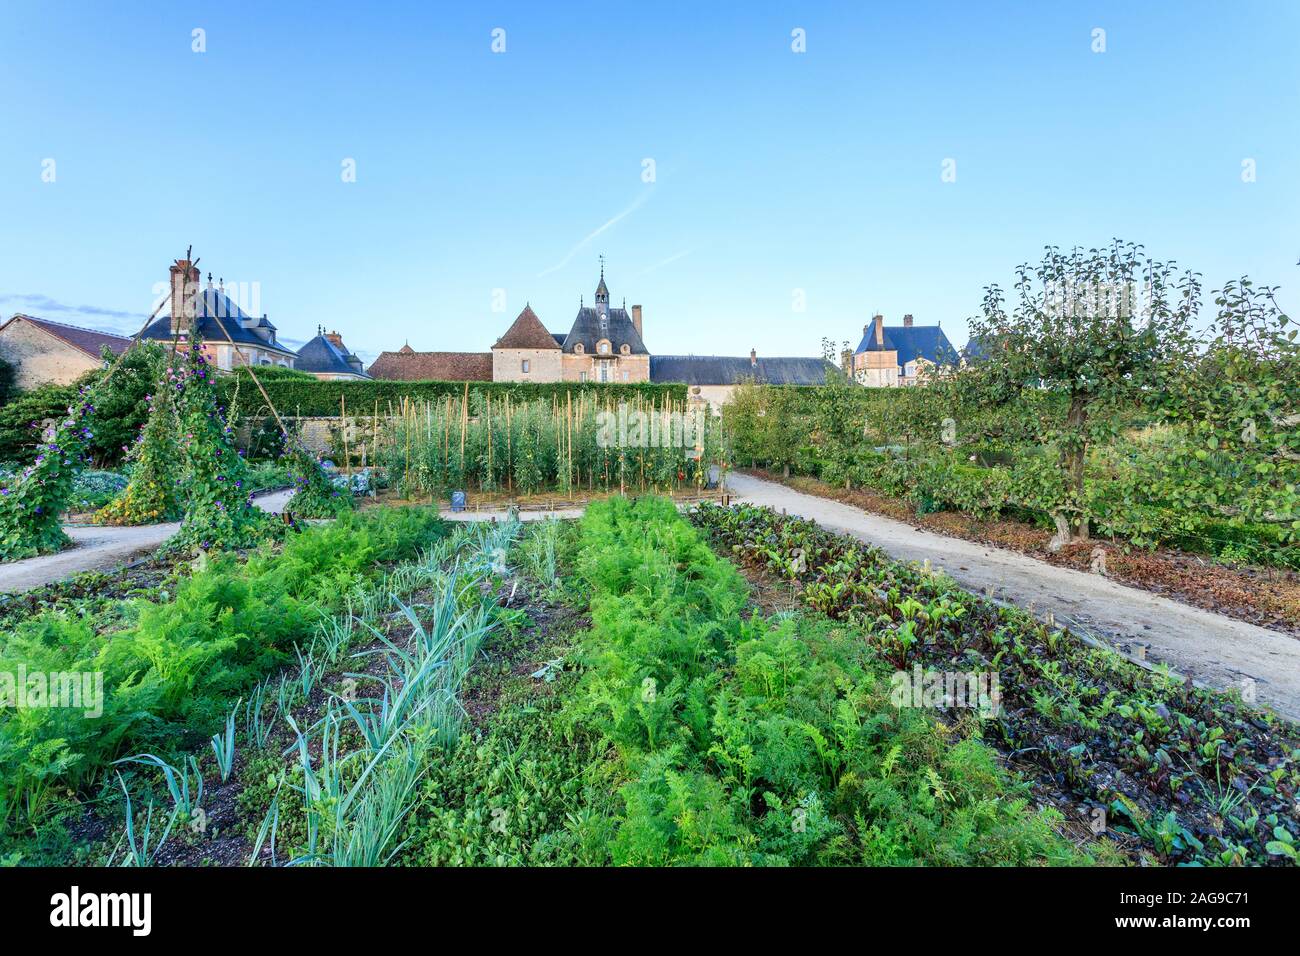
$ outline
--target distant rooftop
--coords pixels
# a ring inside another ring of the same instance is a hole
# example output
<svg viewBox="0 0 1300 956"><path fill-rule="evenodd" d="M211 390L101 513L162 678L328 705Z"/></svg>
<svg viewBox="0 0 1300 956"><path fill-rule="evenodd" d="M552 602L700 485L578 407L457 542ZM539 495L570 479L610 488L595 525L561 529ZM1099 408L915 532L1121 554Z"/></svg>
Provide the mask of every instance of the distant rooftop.
<svg viewBox="0 0 1300 956"><path fill-rule="evenodd" d="M11 317L0 329L19 319L24 320L96 359L100 357L105 346L112 350L114 354L123 354L132 342L131 337L65 324L20 313Z"/></svg>

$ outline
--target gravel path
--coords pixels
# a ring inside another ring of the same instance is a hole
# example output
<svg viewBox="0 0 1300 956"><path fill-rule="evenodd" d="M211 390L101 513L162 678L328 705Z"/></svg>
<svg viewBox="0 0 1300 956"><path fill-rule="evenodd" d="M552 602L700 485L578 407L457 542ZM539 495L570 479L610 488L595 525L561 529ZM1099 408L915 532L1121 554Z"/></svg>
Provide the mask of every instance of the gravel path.
<svg viewBox="0 0 1300 956"><path fill-rule="evenodd" d="M1114 582L1103 576L1054 566L1018 553L933 533L838 502L801 493L776 483L738 473L727 476L727 485L736 498L813 520L830 530L851 535L876 546L897 559L920 562L927 559L966 588L1027 609L1041 617L1050 612L1061 623L1136 657L1143 653L1148 664L1165 663L1174 670L1212 688L1253 690L1259 702L1294 720L1300 720L1300 640Z"/></svg>
<svg viewBox="0 0 1300 956"><path fill-rule="evenodd" d="M170 538L181 526L174 522L146 526L118 527L83 525L66 525L65 530L75 543L74 547L61 552L0 565L0 592L20 592L61 580L81 572L115 567L152 552ZM279 514L291 496L292 491L278 491L255 497L255 505L273 514Z"/></svg>

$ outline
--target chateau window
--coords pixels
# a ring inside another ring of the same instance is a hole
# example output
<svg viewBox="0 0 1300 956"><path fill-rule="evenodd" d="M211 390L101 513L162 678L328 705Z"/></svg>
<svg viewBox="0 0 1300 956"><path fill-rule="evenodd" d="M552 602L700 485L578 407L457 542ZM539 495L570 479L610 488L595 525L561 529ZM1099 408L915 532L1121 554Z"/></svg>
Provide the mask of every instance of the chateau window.
<svg viewBox="0 0 1300 956"><path fill-rule="evenodd" d="M600 363L599 370L599 379L601 383L609 381L608 373L609 371L606 363Z"/></svg>
<svg viewBox="0 0 1300 956"><path fill-rule="evenodd" d="M630 354L630 347L627 343L620 346L620 352L624 355Z"/></svg>
<svg viewBox="0 0 1300 956"><path fill-rule="evenodd" d="M574 348L574 352L581 355L584 351L584 345L581 343L575 343Z"/></svg>
<svg viewBox="0 0 1300 956"><path fill-rule="evenodd" d="M625 383L629 381L629 372L625 370L622 373L622 379Z"/></svg>
<svg viewBox="0 0 1300 956"><path fill-rule="evenodd" d="M530 372L530 360L524 358L521 362L521 372L526 374Z"/></svg>
<svg viewBox="0 0 1300 956"><path fill-rule="evenodd" d="M588 373L585 371L581 371L579 381L584 383L588 381Z"/></svg>

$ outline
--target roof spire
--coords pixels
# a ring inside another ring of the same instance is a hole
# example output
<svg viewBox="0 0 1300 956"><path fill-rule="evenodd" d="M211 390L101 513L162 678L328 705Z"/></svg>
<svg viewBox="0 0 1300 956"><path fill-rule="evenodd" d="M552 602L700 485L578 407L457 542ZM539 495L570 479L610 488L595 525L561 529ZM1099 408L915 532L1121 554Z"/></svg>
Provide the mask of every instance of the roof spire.
<svg viewBox="0 0 1300 956"><path fill-rule="evenodd" d="M602 303L608 304L608 289L605 282L604 269L605 256L602 253L599 257L601 266L600 271L600 279L596 291L595 297L598 309Z"/></svg>

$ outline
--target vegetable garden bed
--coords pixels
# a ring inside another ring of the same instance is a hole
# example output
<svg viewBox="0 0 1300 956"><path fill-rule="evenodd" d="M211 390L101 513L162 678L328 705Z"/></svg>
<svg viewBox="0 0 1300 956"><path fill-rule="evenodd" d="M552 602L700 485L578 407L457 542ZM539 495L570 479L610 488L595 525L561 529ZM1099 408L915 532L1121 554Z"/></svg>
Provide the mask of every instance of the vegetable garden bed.
<svg viewBox="0 0 1300 956"><path fill-rule="evenodd" d="M963 591L945 577L890 560L882 552L808 522L747 505L729 509L704 506L694 513L694 521L741 562L765 568L795 582L803 604L852 625L896 667L943 671L995 670L1000 676L1001 702L998 718L976 725L1000 750L1038 768L1043 786L1070 790L1090 818L1137 836L1153 860L1165 863L1257 864L1295 861L1295 834L1300 827L1300 736L1294 726L1237 699L1196 688L1137 667L1015 609L1002 608Z"/></svg>

